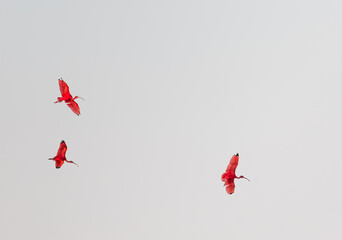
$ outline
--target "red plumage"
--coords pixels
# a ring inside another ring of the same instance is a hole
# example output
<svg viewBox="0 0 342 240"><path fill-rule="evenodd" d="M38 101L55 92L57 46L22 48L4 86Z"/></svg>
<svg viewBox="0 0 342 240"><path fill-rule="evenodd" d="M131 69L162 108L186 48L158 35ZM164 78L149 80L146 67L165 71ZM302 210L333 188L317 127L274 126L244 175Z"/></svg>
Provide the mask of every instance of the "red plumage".
<svg viewBox="0 0 342 240"><path fill-rule="evenodd" d="M69 101L65 101L65 102L70 109L77 115L80 115L80 109L77 103L73 100Z"/></svg>
<svg viewBox="0 0 342 240"><path fill-rule="evenodd" d="M243 176L237 177L235 173L235 171L237 167L239 159L239 155L238 153L232 157L227 168L225 174L224 172L221 178L221 179L224 183L224 185L226 188L227 193L230 194L234 193L235 188L234 179L237 178L244 178L248 180L249 182L249 179L248 179Z"/></svg>
<svg viewBox="0 0 342 240"><path fill-rule="evenodd" d="M59 80L58 78L59 84L59 86L62 97L58 97L56 103L64 101L67 105L76 115L80 115L80 109L78 105L75 101L75 99L80 98L84 100L83 98L76 96L75 95L74 99L70 93L68 85L65 82L61 77Z"/></svg>
<svg viewBox="0 0 342 240"><path fill-rule="evenodd" d="M62 140L60 143L60 145L57 154L54 158L49 158L49 160L51 160L55 161L55 165L58 170L64 163L64 161L66 162L75 164L77 167L78 165L72 161L68 161L65 156L66 154L67 148L66 143Z"/></svg>

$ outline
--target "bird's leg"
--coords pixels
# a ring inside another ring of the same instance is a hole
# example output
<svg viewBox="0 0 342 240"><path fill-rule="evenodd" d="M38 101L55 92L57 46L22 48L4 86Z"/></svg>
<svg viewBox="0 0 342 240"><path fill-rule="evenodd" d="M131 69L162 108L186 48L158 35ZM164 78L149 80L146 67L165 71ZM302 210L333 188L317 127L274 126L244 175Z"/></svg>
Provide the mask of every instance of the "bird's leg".
<svg viewBox="0 0 342 240"><path fill-rule="evenodd" d="M77 164L72 161L65 160L66 162L75 164L78 168L79 166Z"/></svg>

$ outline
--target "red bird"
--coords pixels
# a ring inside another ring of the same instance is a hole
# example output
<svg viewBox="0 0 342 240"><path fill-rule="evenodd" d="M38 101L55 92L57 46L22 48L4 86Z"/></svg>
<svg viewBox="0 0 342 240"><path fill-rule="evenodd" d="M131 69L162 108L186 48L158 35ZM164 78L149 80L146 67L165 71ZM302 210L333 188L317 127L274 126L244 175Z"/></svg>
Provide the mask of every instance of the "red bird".
<svg viewBox="0 0 342 240"><path fill-rule="evenodd" d="M83 100L84 100L83 98L76 96L73 98L69 91L69 88L62 78L59 79L59 84L60 90L62 97L58 97L57 99L58 99L55 103L61 102L64 101L68 106L76 115L80 115L80 109L78 105L74 100L78 98L80 98Z"/></svg>
<svg viewBox="0 0 342 240"><path fill-rule="evenodd" d="M239 179L240 178L244 178L250 181L250 180L243 176L238 177L235 175L235 171L237 167L239 158L239 154L238 153L232 157L228 166L225 173L224 172L221 178L221 179L224 183L224 185L226 188L227 193L230 194L234 193L235 186L234 181L235 178Z"/></svg>
<svg viewBox="0 0 342 240"><path fill-rule="evenodd" d="M64 163L64 161L75 164L77 167L78 165L72 161L68 161L65 156L67 149L66 143L62 140L60 143L60 146L58 150L57 155L53 158L49 158L49 160L51 160L55 161L55 165L58 170Z"/></svg>

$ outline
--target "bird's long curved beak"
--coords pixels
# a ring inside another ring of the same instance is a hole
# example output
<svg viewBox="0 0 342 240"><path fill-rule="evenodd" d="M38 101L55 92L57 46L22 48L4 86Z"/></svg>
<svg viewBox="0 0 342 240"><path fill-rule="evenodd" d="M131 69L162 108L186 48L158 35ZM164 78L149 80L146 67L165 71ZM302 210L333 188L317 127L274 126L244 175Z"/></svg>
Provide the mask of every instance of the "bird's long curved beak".
<svg viewBox="0 0 342 240"><path fill-rule="evenodd" d="M78 168L79 167L75 162L71 161L65 160L66 162L75 164Z"/></svg>
<svg viewBox="0 0 342 240"><path fill-rule="evenodd" d="M248 178L244 177L242 178L244 178L250 182L250 180Z"/></svg>
<svg viewBox="0 0 342 240"><path fill-rule="evenodd" d="M74 164L78 167L79 167L76 163L72 162Z"/></svg>

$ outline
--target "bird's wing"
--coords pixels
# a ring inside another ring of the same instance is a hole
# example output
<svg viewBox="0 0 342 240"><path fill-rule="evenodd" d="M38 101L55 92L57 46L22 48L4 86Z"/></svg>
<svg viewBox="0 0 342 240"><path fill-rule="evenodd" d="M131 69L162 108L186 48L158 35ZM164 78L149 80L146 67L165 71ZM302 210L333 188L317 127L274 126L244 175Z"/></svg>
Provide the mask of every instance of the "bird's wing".
<svg viewBox="0 0 342 240"><path fill-rule="evenodd" d="M231 159L229 164L226 170L226 173L230 173L234 175L235 175L235 171L237 167L239 159L239 156L234 155Z"/></svg>
<svg viewBox="0 0 342 240"><path fill-rule="evenodd" d="M56 160L55 162L55 166L58 170L64 163L64 161L60 160Z"/></svg>
<svg viewBox="0 0 342 240"><path fill-rule="evenodd" d="M227 193L230 194L234 193L235 186L234 182L234 178L230 178L230 180L229 178L227 182L225 182L225 184Z"/></svg>
<svg viewBox="0 0 342 240"><path fill-rule="evenodd" d="M66 102L68 106L76 115L80 115L80 109L77 103L73 100L69 101Z"/></svg>
<svg viewBox="0 0 342 240"><path fill-rule="evenodd" d="M64 158L65 158L65 156L67 149L66 143L63 141L61 141L60 146L57 153L57 156ZM57 165L57 160L56 163Z"/></svg>
<svg viewBox="0 0 342 240"><path fill-rule="evenodd" d="M59 84L60 90L62 97L66 97L68 98L70 97L71 99L71 94L70 94L68 85L63 81L65 80L59 79Z"/></svg>

